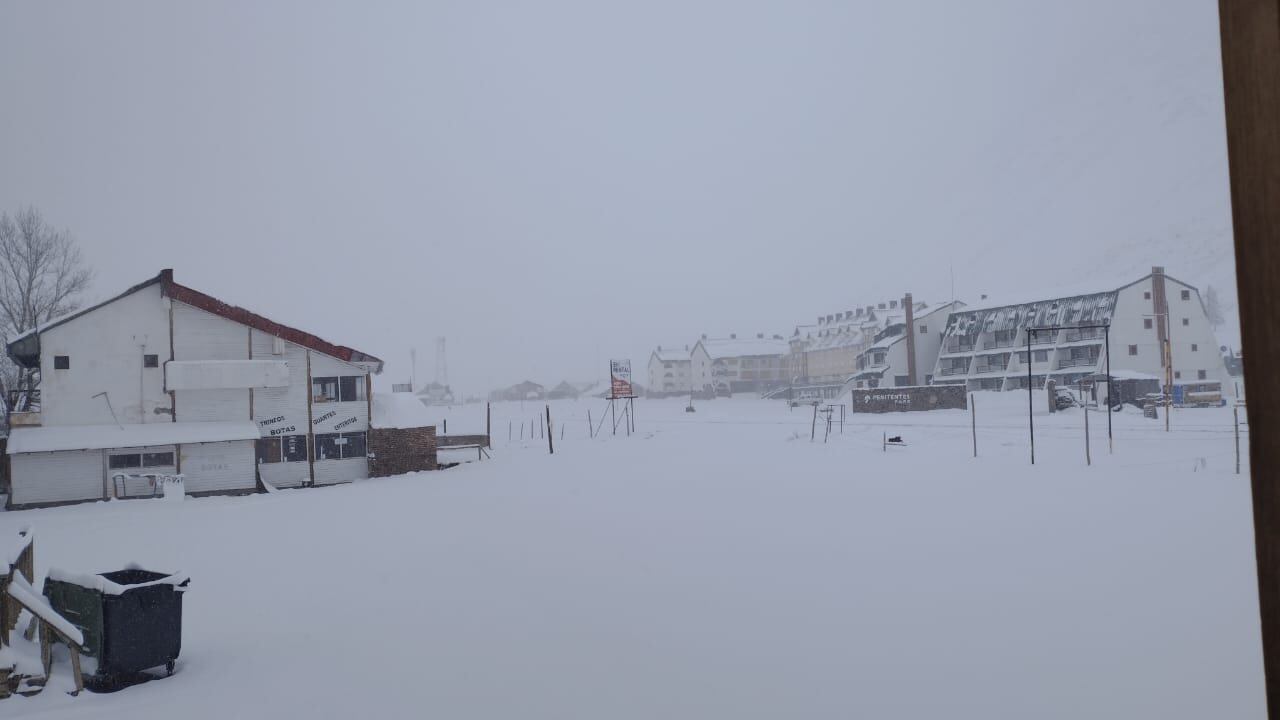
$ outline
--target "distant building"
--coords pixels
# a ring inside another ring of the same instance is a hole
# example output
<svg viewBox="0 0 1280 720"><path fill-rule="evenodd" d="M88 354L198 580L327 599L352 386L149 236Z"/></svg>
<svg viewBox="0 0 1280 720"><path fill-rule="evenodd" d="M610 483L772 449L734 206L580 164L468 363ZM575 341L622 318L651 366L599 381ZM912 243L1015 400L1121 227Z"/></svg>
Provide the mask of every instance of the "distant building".
<svg viewBox="0 0 1280 720"><path fill-rule="evenodd" d="M510 401L541 400L546 399L546 391L543 385L529 381L525 381L504 389L492 392L490 396L491 400L500 401Z"/></svg>
<svg viewBox="0 0 1280 720"><path fill-rule="evenodd" d="M874 342L859 354L856 362L857 370L848 380L847 387L855 388L903 387L931 384L948 315L964 304L955 301L933 304L915 302L909 293L899 306L881 316L883 327L874 336Z"/></svg>
<svg viewBox="0 0 1280 720"><path fill-rule="evenodd" d="M933 374L934 384L964 384L971 390L1024 390L1028 383L1028 362L1033 387L1043 387L1047 377L1066 385L1107 372L1103 329L1071 328L1075 325L1110 325L1110 370L1129 377L1142 376L1164 380L1166 364L1165 342L1168 338L1174 386L1197 390L1208 384L1222 388L1228 374L1198 289L1164 274L1162 267L1154 267L1150 274L1117 289L1013 303L985 300L950 314ZM1027 328L1067 325L1066 329L1029 334Z"/></svg>
<svg viewBox="0 0 1280 720"><path fill-rule="evenodd" d="M436 382L431 382L418 391L417 395L423 404L429 406L450 405L454 403L454 396L449 386Z"/></svg>
<svg viewBox="0 0 1280 720"><path fill-rule="evenodd" d="M725 338L700 338L691 351L691 363L692 383L696 391L718 395L727 395L744 392L764 392L785 385L787 378L785 359L788 351L788 343L780 336L767 337L762 333L752 338L739 339L735 334Z"/></svg>
<svg viewBox="0 0 1280 720"><path fill-rule="evenodd" d="M689 393L691 388L691 358L689 346L658 346L651 354L648 365L649 388L653 394L661 396Z"/></svg>
<svg viewBox="0 0 1280 720"><path fill-rule="evenodd" d="M556 400L561 399L575 399L579 397L581 392L576 386L564 380L547 394L548 399Z"/></svg>

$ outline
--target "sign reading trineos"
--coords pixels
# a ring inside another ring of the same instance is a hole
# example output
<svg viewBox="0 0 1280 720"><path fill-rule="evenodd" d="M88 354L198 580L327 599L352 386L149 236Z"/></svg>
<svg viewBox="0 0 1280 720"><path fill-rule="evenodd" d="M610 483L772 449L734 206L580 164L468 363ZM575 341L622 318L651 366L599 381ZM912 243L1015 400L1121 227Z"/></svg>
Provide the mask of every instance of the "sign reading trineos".
<svg viewBox="0 0 1280 720"><path fill-rule="evenodd" d="M934 386L902 387L875 389L853 389L851 408L852 412L875 413L939 410L940 409L967 409L967 393L964 386Z"/></svg>

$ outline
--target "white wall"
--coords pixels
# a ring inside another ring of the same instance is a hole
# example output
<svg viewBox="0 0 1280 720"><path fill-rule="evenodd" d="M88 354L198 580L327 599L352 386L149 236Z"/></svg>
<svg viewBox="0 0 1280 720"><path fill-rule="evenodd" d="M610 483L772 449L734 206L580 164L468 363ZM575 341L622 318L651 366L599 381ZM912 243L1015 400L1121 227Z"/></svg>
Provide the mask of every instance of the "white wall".
<svg viewBox="0 0 1280 720"><path fill-rule="evenodd" d="M1170 334L1173 369L1182 375L1174 380L1176 385L1210 381L1222 382L1224 394L1233 392L1233 386L1226 372L1219 348L1197 290L1165 276L1166 295L1170 316ZM1144 297L1144 293L1153 291L1151 277L1119 292L1111 330L1111 366L1113 370L1132 370L1163 378L1157 328L1160 318L1154 316L1152 329L1144 329L1144 315L1155 314L1153 300ZM1138 356L1129 355L1129 345L1137 345ZM1182 300L1182 290L1189 290L1190 299ZM1200 369L1206 372L1206 380L1197 379ZM1184 318L1189 322L1186 326L1182 324Z"/></svg>
<svg viewBox="0 0 1280 720"><path fill-rule="evenodd" d="M12 484L10 502L16 505L78 501L103 498L104 459L102 450L40 453L24 453L11 456Z"/></svg>
<svg viewBox="0 0 1280 720"><path fill-rule="evenodd" d="M181 448L181 471L185 478L185 489L187 493L239 490L250 490L256 488L254 441L243 440L226 442L183 444Z"/></svg>
<svg viewBox="0 0 1280 720"><path fill-rule="evenodd" d="M169 358L169 317L166 299L162 297L159 284L154 284L42 333L40 340L41 362L42 423L46 426L128 423L172 422L169 414L155 414L155 408L169 409L171 400L163 388L163 362ZM67 355L70 360L70 369L54 370L55 355ZM160 367L143 368L143 354L158 354ZM116 417L112 417L107 401L94 395L105 391Z"/></svg>
<svg viewBox="0 0 1280 720"><path fill-rule="evenodd" d="M220 316L174 301L173 309L174 360L226 360L249 359L249 327ZM249 390L245 389L185 390L175 392L177 420L183 422L250 420Z"/></svg>

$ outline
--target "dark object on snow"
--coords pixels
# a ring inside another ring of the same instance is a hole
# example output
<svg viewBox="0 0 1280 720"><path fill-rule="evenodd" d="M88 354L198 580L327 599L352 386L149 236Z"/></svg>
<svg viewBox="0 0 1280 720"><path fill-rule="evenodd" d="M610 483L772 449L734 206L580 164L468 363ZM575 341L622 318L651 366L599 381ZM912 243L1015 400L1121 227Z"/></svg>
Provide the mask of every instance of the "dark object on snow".
<svg viewBox="0 0 1280 720"><path fill-rule="evenodd" d="M50 577L45 584L44 592L53 608L81 629L84 634L86 653L98 659L97 680L135 676L143 670L164 666L167 674L172 674L181 646L182 595L190 580L137 568L101 573L118 593Z"/></svg>
<svg viewBox="0 0 1280 720"><path fill-rule="evenodd" d="M696 411L695 407L691 404L686 407L685 412L687 413L691 413L696 412Z"/></svg>
<svg viewBox="0 0 1280 720"><path fill-rule="evenodd" d="M888 437L887 441L888 443L897 444L903 444L901 436Z"/></svg>

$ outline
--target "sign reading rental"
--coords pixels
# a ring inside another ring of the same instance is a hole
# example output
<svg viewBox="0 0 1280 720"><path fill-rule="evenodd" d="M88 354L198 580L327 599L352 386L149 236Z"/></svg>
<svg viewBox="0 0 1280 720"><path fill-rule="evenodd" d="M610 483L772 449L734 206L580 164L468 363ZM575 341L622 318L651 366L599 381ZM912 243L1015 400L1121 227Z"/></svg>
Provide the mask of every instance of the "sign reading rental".
<svg viewBox="0 0 1280 720"><path fill-rule="evenodd" d="M632 381L631 364L629 360L610 360L611 398L618 398L634 396Z"/></svg>

